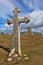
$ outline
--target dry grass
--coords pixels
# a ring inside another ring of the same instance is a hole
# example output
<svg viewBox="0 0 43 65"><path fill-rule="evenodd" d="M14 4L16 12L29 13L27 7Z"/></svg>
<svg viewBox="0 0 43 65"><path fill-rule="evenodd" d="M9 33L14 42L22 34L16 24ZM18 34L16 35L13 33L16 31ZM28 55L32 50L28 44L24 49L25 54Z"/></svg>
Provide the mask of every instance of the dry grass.
<svg viewBox="0 0 43 65"><path fill-rule="evenodd" d="M6 59L8 58L8 55L12 47L11 45L12 41L12 35L0 35L0 65L43 65L43 35L33 35L25 34L21 34L21 42L22 54L27 54L27 56L29 59L30 60L25 60L23 56L21 59L22 60L17 60L17 58L13 58L13 60L9 62L8 63Z"/></svg>

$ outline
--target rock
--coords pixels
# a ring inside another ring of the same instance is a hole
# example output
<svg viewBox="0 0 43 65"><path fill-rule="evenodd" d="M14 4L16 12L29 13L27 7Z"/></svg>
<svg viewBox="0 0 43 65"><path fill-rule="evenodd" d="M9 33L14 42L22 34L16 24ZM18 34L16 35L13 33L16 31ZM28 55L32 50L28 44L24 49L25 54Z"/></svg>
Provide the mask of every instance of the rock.
<svg viewBox="0 0 43 65"><path fill-rule="evenodd" d="M17 59L20 60L22 58L18 57Z"/></svg>
<svg viewBox="0 0 43 65"><path fill-rule="evenodd" d="M13 58L8 58L7 61L11 61L12 59Z"/></svg>
<svg viewBox="0 0 43 65"><path fill-rule="evenodd" d="M25 57L25 60L29 60L29 58L27 57Z"/></svg>
<svg viewBox="0 0 43 65"><path fill-rule="evenodd" d="M24 54L24 58L25 57L28 55Z"/></svg>

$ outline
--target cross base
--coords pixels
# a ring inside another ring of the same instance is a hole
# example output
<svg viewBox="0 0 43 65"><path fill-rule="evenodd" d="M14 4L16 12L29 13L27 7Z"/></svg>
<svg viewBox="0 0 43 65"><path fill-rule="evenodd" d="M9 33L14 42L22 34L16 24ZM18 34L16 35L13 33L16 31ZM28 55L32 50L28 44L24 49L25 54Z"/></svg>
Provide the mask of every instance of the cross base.
<svg viewBox="0 0 43 65"><path fill-rule="evenodd" d="M9 56L9 57L13 55L18 56L22 56L22 54L17 52L15 52L15 48L13 48L10 53Z"/></svg>
<svg viewBox="0 0 43 65"><path fill-rule="evenodd" d="M24 60L28 61L30 59L27 55L27 54L22 55L24 56L20 56L17 54L12 55L10 58L9 56L7 60L8 62L14 60L12 59L19 60L23 60L24 62Z"/></svg>

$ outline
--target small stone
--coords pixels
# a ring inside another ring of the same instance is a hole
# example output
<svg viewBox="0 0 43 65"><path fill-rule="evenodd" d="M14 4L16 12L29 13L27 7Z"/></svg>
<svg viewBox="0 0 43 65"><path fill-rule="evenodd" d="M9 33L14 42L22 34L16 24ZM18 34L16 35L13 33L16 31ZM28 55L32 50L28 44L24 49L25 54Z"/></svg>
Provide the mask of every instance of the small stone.
<svg viewBox="0 0 43 65"><path fill-rule="evenodd" d="M25 60L28 60L30 58L26 57L25 56Z"/></svg>
<svg viewBox="0 0 43 65"><path fill-rule="evenodd" d="M8 58L7 61L11 61L12 59L13 58Z"/></svg>
<svg viewBox="0 0 43 65"><path fill-rule="evenodd" d="M22 58L18 57L17 59L20 60Z"/></svg>
<svg viewBox="0 0 43 65"><path fill-rule="evenodd" d="M24 54L25 57L28 55Z"/></svg>

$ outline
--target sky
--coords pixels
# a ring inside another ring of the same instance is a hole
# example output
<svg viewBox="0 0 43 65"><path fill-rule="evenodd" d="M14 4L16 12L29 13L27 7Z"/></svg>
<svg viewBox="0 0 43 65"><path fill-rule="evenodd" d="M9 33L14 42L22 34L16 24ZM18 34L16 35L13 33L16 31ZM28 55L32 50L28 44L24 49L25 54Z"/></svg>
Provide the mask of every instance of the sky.
<svg viewBox="0 0 43 65"><path fill-rule="evenodd" d="M12 19L14 15L13 14L14 7L15 9L16 7L20 8L21 11L19 15L21 18L25 18L23 17L28 16L30 20L31 21L27 24L25 23L21 23L20 26L20 31L22 32L26 32L30 26L32 30L32 32L35 32L43 34L43 0L0 0L0 34L2 32L6 33L10 33L8 34L13 33L13 24L9 25L7 24L7 20L8 18Z"/></svg>

